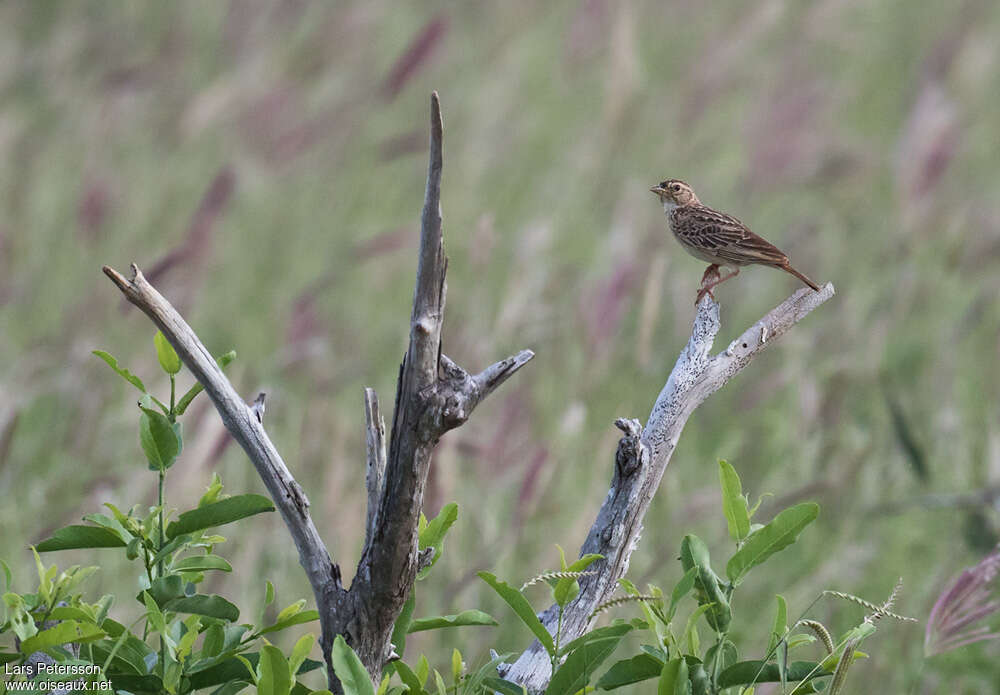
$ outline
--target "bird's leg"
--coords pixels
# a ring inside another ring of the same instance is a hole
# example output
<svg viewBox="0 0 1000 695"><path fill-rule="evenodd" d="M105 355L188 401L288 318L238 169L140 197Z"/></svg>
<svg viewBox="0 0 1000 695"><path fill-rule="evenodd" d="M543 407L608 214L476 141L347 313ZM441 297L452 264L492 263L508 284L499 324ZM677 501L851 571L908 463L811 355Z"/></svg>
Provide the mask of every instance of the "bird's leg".
<svg viewBox="0 0 1000 695"><path fill-rule="evenodd" d="M695 305L699 304L701 300L706 294L715 300L714 296L710 289L719 283L719 266L716 264L711 264L706 268L701 281L701 287L696 296Z"/></svg>
<svg viewBox="0 0 1000 695"><path fill-rule="evenodd" d="M702 278L701 283L703 287L707 284L711 282L712 278L719 278L719 264L711 264L705 270Z"/></svg>
<svg viewBox="0 0 1000 695"><path fill-rule="evenodd" d="M730 273L720 276L718 270L719 266L716 264L708 266L702 279L702 286L698 293L695 304L698 304L703 297L707 294L715 300L711 290L723 282L734 277L739 274L740 270L737 266ZM714 280L709 279L714 276Z"/></svg>

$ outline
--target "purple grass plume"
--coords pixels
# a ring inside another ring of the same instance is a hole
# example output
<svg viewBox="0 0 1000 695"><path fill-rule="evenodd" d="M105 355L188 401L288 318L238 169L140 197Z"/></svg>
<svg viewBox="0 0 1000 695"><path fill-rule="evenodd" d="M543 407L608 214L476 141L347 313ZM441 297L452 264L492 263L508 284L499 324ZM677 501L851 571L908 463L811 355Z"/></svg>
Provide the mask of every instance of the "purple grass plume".
<svg viewBox="0 0 1000 695"><path fill-rule="evenodd" d="M931 610L925 632L924 653L928 657L980 641L1000 638L1000 631L992 631L987 625L968 629L974 624L981 621L1000 610L1000 600L996 597L1000 582L996 581L1000 568L1000 544L974 567L965 569L939 597Z"/></svg>

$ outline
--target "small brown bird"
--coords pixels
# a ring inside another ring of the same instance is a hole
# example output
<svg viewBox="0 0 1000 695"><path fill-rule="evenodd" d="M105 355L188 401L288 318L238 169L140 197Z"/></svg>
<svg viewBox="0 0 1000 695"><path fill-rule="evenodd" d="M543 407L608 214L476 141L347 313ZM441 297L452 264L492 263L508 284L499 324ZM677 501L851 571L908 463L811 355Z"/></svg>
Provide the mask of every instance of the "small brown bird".
<svg viewBox="0 0 1000 695"><path fill-rule="evenodd" d="M757 264L778 268L795 276L815 291L821 289L814 282L791 266L788 257L776 247L753 232L739 220L702 204L690 186L685 182L675 179L668 179L649 189L659 196L674 236L691 255L710 264L702 277L702 286L697 295L696 304L707 294L714 299L711 290L721 283L739 274L741 266ZM719 276L720 265L732 269L728 274Z"/></svg>

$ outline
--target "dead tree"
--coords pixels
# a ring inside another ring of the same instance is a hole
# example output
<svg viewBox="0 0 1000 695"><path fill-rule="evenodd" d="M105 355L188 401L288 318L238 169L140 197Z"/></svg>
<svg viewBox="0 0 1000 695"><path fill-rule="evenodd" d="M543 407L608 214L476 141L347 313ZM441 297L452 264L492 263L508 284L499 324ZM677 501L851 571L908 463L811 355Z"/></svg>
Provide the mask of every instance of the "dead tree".
<svg viewBox="0 0 1000 695"><path fill-rule="evenodd" d="M330 657L334 637L341 633L356 652L376 683L385 664L394 654L390 635L423 562L429 559L418 552L417 529L432 452L442 434L465 423L475 406L534 356L528 349L471 375L441 352L441 333L445 306L447 261L442 248L440 193L442 165L442 121L437 93L431 96L430 157L421 225L419 252L408 348L401 365L388 445L377 396L372 388L364 391L367 438L367 509L365 544L349 590L344 588L340 571L311 520L308 501L266 433L256 411L241 398L192 329L133 263L131 279L106 266L104 271L130 301L150 317L207 392L228 430L247 453L288 527L313 590L321 623L321 644L332 690L339 690ZM660 481L684 424L695 407L749 363L753 356L834 293L829 284L817 293L802 289L745 332L725 352L710 357L713 340L719 329L719 305L707 298L699 304L693 334L660 395L645 428L633 419L616 422L625 433L618 448L611 488L581 551L601 553L605 559L590 568L597 572L581 580L581 593L563 616L563 636L568 641L587 630L591 610L613 592L616 580L624 574L642 528L642 519ZM543 690L550 677L549 664L536 643L502 674L535 690ZM554 630L554 613L551 609L542 616L549 630Z"/></svg>

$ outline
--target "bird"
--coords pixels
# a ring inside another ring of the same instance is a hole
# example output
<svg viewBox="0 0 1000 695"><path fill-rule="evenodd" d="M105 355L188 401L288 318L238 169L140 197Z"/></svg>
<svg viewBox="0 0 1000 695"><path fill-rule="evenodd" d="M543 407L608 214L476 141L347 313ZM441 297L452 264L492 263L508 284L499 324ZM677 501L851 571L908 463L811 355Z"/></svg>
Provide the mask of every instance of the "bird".
<svg viewBox="0 0 1000 695"><path fill-rule="evenodd" d="M702 283L695 300L696 306L706 294L715 300L712 289L739 274L741 266L756 264L778 268L796 277L816 292L821 288L805 275L791 266L786 254L766 240L754 233L741 220L703 205L690 185L678 179L667 179L649 189L660 198L672 233L686 251L695 257L710 264L703 275ZM720 266L732 269L728 274L719 275Z"/></svg>

